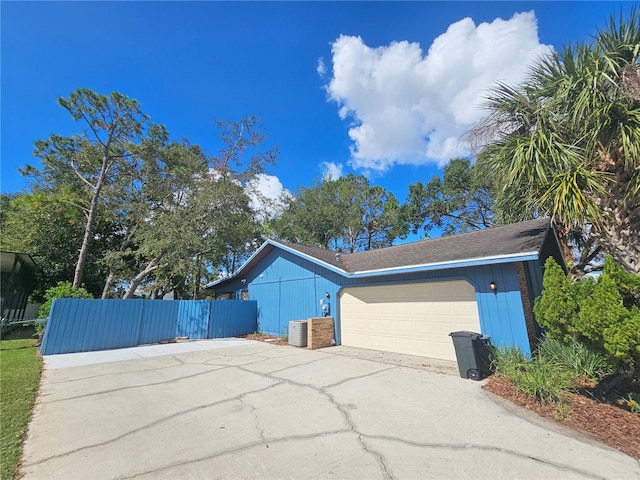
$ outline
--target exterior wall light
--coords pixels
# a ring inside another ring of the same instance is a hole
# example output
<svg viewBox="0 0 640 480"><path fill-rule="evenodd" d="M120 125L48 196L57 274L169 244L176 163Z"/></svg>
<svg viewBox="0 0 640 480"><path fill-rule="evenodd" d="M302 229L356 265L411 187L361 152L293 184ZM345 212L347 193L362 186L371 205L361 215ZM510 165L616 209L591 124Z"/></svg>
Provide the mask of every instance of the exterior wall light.
<svg viewBox="0 0 640 480"><path fill-rule="evenodd" d="M496 294L497 292L497 287L496 283L492 281L490 284L490 288L493 293Z"/></svg>

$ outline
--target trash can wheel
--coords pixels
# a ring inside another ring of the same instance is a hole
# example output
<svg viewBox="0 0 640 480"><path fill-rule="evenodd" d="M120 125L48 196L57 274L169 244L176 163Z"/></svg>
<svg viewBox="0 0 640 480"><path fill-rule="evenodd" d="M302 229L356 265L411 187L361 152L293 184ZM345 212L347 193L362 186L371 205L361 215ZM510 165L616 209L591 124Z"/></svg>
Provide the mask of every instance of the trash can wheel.
<svg viewBox="0 0 640 480"><path fill-rule="evenodd" d="M467 372L467 378L471 379L472 380L477 381L481 380L481 376L480 372L476 369L469 369Z"/></svg>

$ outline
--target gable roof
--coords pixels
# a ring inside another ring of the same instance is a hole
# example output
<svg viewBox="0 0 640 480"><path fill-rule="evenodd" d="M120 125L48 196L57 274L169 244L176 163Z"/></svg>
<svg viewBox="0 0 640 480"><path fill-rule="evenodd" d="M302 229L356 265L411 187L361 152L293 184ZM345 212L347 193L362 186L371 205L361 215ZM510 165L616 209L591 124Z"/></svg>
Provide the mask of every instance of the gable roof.
<svg viewBox="0 0 640 480"><path fill-rule="evenodd" d="M548 234L553 233L548 217L533 220L464 233L349 254L282 241L267 240L249 260L231 277L211 283L206 288L228 281L249 270L267 254L275 248L279 248L304 258L347 277L356 277L399 273L411 271L441 269L485 264L538 259L543 245Z"/></svg>

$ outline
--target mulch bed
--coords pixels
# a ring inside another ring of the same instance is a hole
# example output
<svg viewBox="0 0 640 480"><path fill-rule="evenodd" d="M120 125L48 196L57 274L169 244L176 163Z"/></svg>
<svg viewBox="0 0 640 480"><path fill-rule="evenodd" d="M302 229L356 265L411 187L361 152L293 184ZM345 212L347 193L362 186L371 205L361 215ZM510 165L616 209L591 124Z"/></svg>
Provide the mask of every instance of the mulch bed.
<svg viewBox="0 0 640 480"><path fill-rule="evenodd" d="M565 419L560 415L556 406L552 404L543 405L534 398L523 393L504 377L493 375L483 388L502 397L515 404L528 409L543 417L555 420L569 427L592 437L601 442L630 456L640 460L640 416L615 405L600 402L577 393L569 394L567 401L568 409Z"/></svg>

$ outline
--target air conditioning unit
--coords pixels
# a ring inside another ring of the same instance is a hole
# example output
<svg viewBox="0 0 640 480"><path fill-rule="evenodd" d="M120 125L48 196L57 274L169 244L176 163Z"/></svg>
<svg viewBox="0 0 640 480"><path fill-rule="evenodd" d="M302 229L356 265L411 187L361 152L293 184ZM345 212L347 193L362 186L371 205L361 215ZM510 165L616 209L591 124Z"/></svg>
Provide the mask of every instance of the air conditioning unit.
<svg viewBox="0 0 640 480"><path fill-rule="evenodd" d="M300 347L307 347L307 342L308 322L305 320L298 320L296 321L290 321L289 326L288 341L289 345Z"/></svg>

